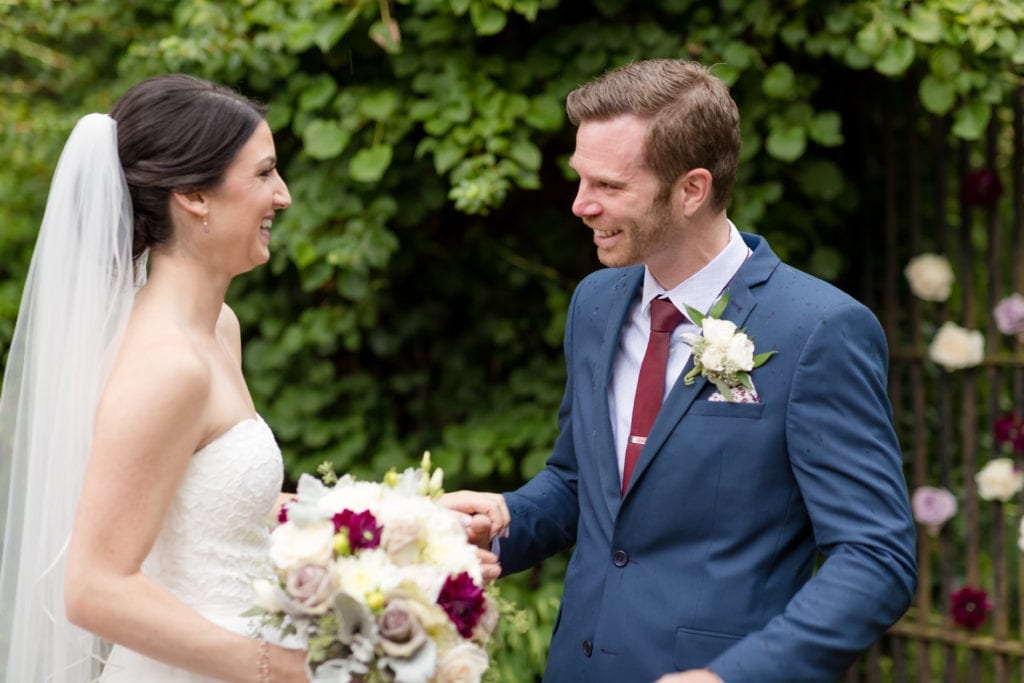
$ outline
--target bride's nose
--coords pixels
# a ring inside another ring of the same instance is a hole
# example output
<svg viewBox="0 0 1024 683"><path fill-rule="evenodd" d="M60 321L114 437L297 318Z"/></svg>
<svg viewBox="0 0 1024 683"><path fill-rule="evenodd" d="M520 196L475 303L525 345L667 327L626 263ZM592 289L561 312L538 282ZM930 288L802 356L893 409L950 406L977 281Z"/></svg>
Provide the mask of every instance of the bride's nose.
<svg viewBox="0 0 1024 683"><path fill-rule="evenodd" d="M278 175L279 184L274 193L274 203L276 209L287 209L291 204L291 198L285 181Z"/></svg>

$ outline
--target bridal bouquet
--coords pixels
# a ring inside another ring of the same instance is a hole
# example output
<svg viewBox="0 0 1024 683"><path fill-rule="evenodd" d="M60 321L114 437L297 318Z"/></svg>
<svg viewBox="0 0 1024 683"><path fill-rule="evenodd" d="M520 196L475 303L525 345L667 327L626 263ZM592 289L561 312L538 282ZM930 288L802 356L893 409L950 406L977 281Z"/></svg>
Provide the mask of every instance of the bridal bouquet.
<svg viewBox="0 0 1024 683"><path fill-rule="evenodd" d="M269 557L277 579L255 581L257 608L250 614L261 614L265 624L285 635L297 634L308 643L308 675L316 683L346 683L350 681L393 681L400 683L478 682L490 663L485 647L498 621L494 600L484 592L478 559L455 515L434 502L441 492L442 470L430 471L429 452L420 467L386 474L382 483L359 481L348 475L336 480L331 470L324 471L324 483L308 474L299 478L297 496L282 510L279 526L272 532Z"/></svg>

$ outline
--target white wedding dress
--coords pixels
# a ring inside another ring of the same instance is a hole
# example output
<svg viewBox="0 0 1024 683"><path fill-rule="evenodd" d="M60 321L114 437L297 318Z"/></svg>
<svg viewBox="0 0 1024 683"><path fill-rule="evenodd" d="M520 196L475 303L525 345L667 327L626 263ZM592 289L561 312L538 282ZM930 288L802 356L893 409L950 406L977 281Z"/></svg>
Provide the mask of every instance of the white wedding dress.
<svg viewBox="0 0 1024 683"><path fill-rule="evenodd" d="M260 417L242 421L195 453L164 521L161 531L143 566L143 571L208 619L232 631L250 636L256 632L255 621L240 615L253 606L252 578L270 574L267 552L269 544L268 520L283 482L282 455L270 428ZM104 683L204 683L214 680L178 669L115 645L100 680Z"/></svg>

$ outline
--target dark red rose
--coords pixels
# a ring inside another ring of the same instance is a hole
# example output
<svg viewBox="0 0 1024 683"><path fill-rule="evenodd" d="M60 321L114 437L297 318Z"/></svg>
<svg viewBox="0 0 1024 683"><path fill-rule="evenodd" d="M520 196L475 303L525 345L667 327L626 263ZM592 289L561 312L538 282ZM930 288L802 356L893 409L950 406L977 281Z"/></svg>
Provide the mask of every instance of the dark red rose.
<svg viewBox="0 0 1024 683"><path fill-rule="evenodd" d="M437 602L445 611L456 626L461 636L465 638L470 638L477 623L486 608L483 588L477 587L466 571L455 576L448 577L440 593Z"/></svg>
<svg viewBox="0 0 1024 683"><path fill-rule="evenodd" d="M287 504L281 506L278 516L278 520L279 524L285 524L288 520Z"/></svg>
<svg viewBox="0 0 1024 683"><path fill-rule="evenodd" d="M961 198L964 203L970 206L987 206L993 204L1003 194L1003 188L1000 180L995 171L987 167L983 167L967 173L961 179Z"/></svg>
<svg viewBox="0 0 1024 683"><path fill-rule="evenodd" d="M987 593L982 590L966 586L952 593L951 598L951 614L955 623L969 629L976 629L982 625L992 607L987 597Z"/></svg>
<svg viewBox="0 0 1024 683"><path fill-rule="evenodd" d="M352 551L377 548L380 544L382 529L371 512L367 511L356 513L347 509L334 515L333 519L335 534L343 528L347 529L349 542Z"/></svg>

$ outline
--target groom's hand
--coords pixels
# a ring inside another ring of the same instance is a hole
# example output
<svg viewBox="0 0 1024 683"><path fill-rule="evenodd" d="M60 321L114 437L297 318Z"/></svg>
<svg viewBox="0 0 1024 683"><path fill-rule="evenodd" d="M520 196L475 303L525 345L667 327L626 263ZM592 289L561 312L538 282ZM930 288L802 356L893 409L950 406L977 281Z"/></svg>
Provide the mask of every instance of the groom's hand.
<svg viewBox="0 0 1024 683"><path fill-rule="evenodd" d="M503 496L499 494L464 490L445 494L440 500L441 505L470 516L468 523L464 523L470 542L485 550L491 550L491 543L494 538L507 536L510 519L510 515Z"/></svg>
<svg viewBox="0 0 1024 683"><path fill-rule="evenodd" d="M659 678L655 683L724 683L720 677L711 671L706 669L699 670L691 670L675 673L665 675Z"/></svg>

